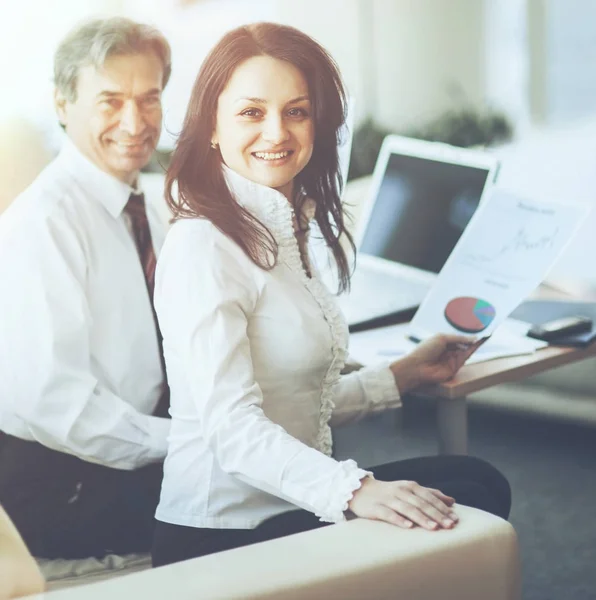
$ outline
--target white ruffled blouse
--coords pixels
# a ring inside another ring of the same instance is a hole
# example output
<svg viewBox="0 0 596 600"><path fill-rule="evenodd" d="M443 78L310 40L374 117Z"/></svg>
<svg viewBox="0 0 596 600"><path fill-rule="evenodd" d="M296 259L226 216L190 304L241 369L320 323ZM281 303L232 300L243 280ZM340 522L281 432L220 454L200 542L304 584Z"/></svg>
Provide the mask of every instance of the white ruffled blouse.
<svg viewBox="0 0 596 600"><path fill-rule="evenodd" d="M268 227L279 245L278 263L270 272L257 267L235 243L205 219L182 219L172 226L160 255L156 273L155 304L164 340L164 350L171 393L171 425L161 496L155 517L161 521L186 526L214 528L253 528L269 517L301 507L329 522L343 521L349 499L367 473L352 460L338 461L331 458L332 440L330 427L401 403L392 373L385 364L344 375L340 374L347 356L348 329L334 296L330 293L307 257L310 274L306 272L295 233L297 225L291 206L282 193L254 183L225 168L227 183L237 201ZM312 216L312 201L305 202L300 224Z"/></svg>

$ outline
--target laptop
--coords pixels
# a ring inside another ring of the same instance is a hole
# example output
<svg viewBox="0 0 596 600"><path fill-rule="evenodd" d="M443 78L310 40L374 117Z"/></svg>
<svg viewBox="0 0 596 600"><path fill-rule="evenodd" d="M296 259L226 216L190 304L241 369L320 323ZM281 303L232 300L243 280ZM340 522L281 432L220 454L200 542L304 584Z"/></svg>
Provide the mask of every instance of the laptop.
<svg viewBox="0 0 596 600"><path fill-rule="evenodd" d="M358 255L350 293L338 298L352 330L358 329L381 317L415 311L422 301L487 191L496 180L498 173L498 159L484 151L458 148L445 144L389 135L384 140L374 170L369 196L363 207L355 237Z"/></svg>

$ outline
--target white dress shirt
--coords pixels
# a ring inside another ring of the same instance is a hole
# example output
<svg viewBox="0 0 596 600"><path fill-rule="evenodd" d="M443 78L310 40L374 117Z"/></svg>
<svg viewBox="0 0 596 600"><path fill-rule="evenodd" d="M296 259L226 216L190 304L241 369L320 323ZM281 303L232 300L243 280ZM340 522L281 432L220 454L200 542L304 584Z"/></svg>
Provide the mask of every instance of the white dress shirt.
<svg viewBox="0 0 596 600"><path fill-rule="evenodd" d="M156 329L142 268L124 209L132 189L92 164L68 139L59 155L0 217L0 430L26 440L35 440L51 448L116 468L131 469L163 459L166 452L169 420L151 416L158 401L163 379ZM155 248L163 243L165 228L155 211L147 210Z"/></svg>
<svg viewBox="0 0 596 600"><path fill-rule="evenodd" d="M258 268L237 245L205 219L180 220L170 229L157 264L155 303L164 340L164 351L171 390L172 423L160 502L155 516L159 520L179 525L214 528L253 528L269 517L301 507L330 522L343 521L348 502L366 474L353 460L338 462L331 457L332 444L330 426L373 411L400 405L395 379L387 366L366 368L348 375L340 375L347 354L348 328L334 297L323 284L314 268L310 279L303 266L295 234L291 205L280 192L251 182L226 168L227 183L238 201L268 227L279 244L278 264L269 272Z"/></svg>

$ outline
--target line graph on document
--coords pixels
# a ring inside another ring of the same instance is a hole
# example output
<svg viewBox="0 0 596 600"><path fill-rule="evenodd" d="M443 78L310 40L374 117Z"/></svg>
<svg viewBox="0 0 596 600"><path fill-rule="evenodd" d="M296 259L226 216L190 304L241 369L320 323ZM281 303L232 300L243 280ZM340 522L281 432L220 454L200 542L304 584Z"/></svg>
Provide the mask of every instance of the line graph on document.
<svg viewBox="0 0 596 600"><path fill-rule="evenodd" d="M486 275L514 280L522 280L526 278L520 274L529 272L526 267L528 262L533 263L538 259L550 256L557 245L560 228L556 226L545 227L544 223L536 221L511 227L511 223L495 223L492 233L482 239L481 243L471 246L474 250L464 253L460 259L460 264L480 270ZM509 229L503 233L503 229Z"/></svg>

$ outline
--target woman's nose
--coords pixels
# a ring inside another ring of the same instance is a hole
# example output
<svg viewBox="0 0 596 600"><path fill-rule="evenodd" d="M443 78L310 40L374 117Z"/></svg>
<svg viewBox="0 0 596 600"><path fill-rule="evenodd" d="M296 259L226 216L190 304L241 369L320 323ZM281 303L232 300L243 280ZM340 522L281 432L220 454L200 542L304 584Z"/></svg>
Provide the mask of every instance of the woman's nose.
<svg viewBox="0 0 596 600"><path fill-rule="evenodd" d="M272 144L277 145L281 144L289 138L289 133L283 119L278 116L267 118L264 124L264 128L262 134L263 139Z"/></svg>

